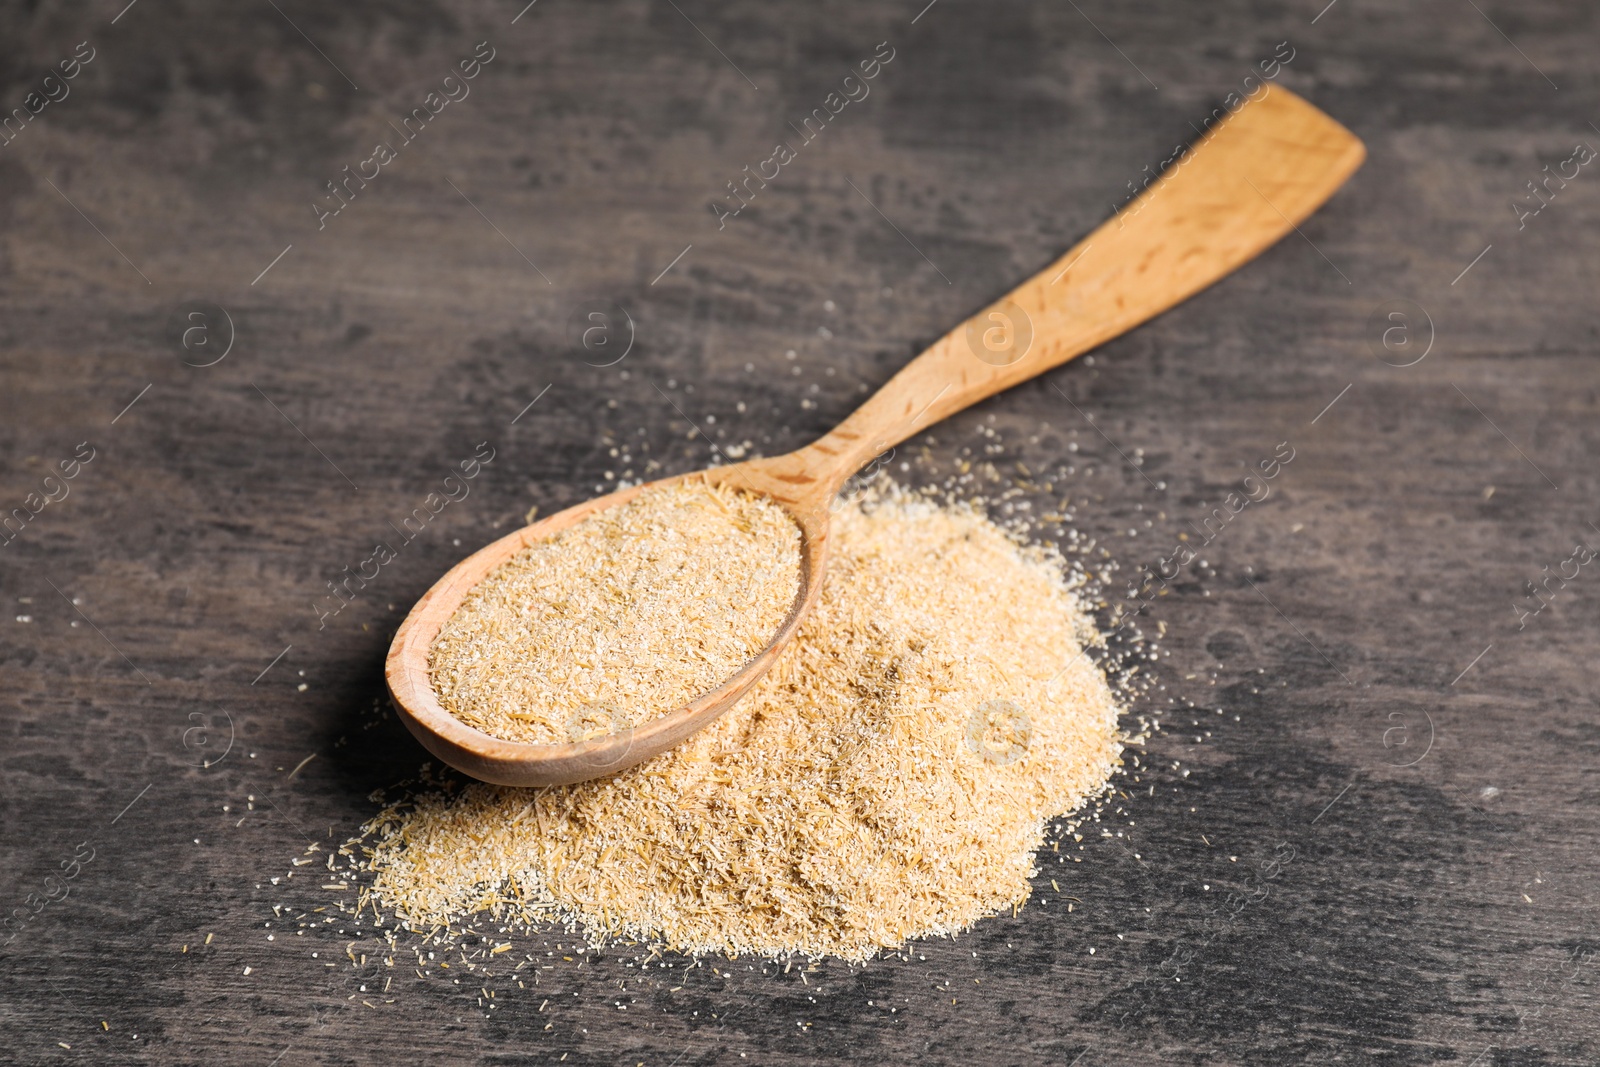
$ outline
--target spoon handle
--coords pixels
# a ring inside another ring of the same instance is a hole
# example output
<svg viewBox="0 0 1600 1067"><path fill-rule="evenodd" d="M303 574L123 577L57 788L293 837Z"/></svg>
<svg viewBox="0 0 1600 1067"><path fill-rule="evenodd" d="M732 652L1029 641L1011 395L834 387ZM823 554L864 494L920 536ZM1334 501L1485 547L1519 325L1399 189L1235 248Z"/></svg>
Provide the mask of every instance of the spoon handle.
<svg viewBox="0 0 1600 1067"><path fill-rule="evenodd" d="M832 432L797 453L815 478L833 489L875 456L919 431L987 397L1055 367L1135 327L1226 276L1296 228L1346 181L1366 157L1362 142L1323 112L1283 88L1265 87L1265 94L1224 118L1133 201L1050 266L946 335L904 368Z"/></svg>

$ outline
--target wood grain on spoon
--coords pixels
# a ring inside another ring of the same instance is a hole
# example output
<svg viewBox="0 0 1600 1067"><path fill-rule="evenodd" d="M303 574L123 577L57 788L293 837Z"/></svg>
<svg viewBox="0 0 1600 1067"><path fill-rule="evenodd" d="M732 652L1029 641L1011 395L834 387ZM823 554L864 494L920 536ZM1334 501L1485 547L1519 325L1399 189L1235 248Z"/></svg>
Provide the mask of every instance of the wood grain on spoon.
<svg viewBox="0 0 1600 1067"><path fill-rule="evenodd" d="M571 744L530 745L495 738L458 721L441 707L430 681L429 657L434 638L471 589L498 565L535 542L549 538L600 510L626 503L644 488L638 485L573 507L495 541L450 569L416 604L395 635L386 663L386 678L404 723L435 756L471 776L505 785L538 786L579 781L619 771L666 751L714 720L757 682L791 640L820 595L827 556L830 503L847 478L884 450L973 403L1047 371L1148 320L1235 270L1291 231L1338 189L1366 158L1362 143L1328 116L1282 88L1271 88L1214 129L1137 199L1047 268L928 348L834 430L798 451L685 475L768 495L788 510L802 531L801 585L793 609L771 643L725 684L680 708L622 732Z"/></svg>

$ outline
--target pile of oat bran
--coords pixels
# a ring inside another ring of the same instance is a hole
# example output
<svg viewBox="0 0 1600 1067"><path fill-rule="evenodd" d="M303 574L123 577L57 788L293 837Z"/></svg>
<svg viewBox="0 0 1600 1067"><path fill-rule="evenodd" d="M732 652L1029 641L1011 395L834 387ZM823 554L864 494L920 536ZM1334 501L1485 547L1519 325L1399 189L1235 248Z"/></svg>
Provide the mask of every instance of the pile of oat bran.
<svg viewBox="0 0 1600 1067"><path fill-rule="evenodd" d="M380 903L420 930L486 912L513 921L557 918L579 926L593 943L626 936L688 952L830 955L859 960L915 937L955 932L1024 899L1046 820L1072 811L1101 790L1120 758L1117 703L1096 665L1080 649L1093 630L1063 582L1059 558L1017 546L977 511L894 495L836 514L833 555L821 602L781 661L738 706L680 748L610 779L538 791L477 785L431 793L387 810L368 827L373 892Z"/></svg>

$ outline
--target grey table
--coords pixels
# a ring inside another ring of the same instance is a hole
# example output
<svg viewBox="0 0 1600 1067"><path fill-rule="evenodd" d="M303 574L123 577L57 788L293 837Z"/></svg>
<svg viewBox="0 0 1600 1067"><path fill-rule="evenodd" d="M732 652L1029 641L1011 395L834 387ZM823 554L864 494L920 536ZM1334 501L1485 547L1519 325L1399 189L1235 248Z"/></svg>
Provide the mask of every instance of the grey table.
<svg viewBox="0 0 1600 1067"><path fill-rule="evenodd" d="M0 972L0 1061L23 1063L799 1064L815 1062L1560 1064L1600 1062L1594 963L1600 736L1594 713L1597 332L1596 9L1580 2L1034 3L355 3L105 1L11 6L0 18L0 445L3 716L0 720L0 886L15 923ZM1269 497L1232 518L1139 624L1161 643L1161 685L1135 711L1164 721L1080 862L1042 871L1030 906L861 969L828 962L805 974L751 961L643 974L616 948L496 993L398 971L388 992L361 991L340 934L269 927L273 904L327 904L317 884L273 885L310 841L342 840L375 811L368 792L412 775L424 756L383 706L381 657L405 607L471 547L624 479L704 466L715 444L776 453L821 433L923 346L1086 234L1265 59L1279 77L1363 137L1371 159L1327 207L1244 271L1102 351L965 413L900 451L892 469L908 483L942 482L964 458L1051 472L1071 506L1115 597L1135 570L1201 527L1249 465L1292 449ZM328 592L485 441L494 462L336 614ZM893 58L807 143L794 128L875 53ZM797 156L741 206L727 189L785 140Z"/></svg>

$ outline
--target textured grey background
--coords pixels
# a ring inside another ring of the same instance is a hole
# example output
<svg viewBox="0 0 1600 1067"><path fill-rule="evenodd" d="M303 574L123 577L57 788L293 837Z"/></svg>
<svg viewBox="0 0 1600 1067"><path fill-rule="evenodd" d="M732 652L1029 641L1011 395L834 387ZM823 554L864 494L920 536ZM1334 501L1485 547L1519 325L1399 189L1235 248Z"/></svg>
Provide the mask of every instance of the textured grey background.
<svg viewBox="0 0 1600 1067"><path fill-rule="evenodd" d="M1518 229L1527 183L1599 139L1595 8L1579 2L1259 3L586 3L180 3L13 4L0 14L0 101L9 112L86 39L96 57L0 154L0 511L19 507L83 441L95 457L1 552L0 893L25 916L0 965L0 1060L19 1063L801 1064L810 1062L1571 1064L1600 1062L1594 1003L1598 749L1590 660L1598 631L1591 564L1519 630L1526 585L1594 541L1598 174L1588 165ZM614 951L542 973L538 991L501 984L489 1019L477 989L399 971L387 995L360 994L337 933L267 938L272 904L326 904L315 884L271 886L310 839L344 838L375 810L367 793L412 774L423 754L375 705L384 648L401 613L451 562L540 507L546 515L653 461L673 473L711 458L674 405L726 445L778 452L822 432L922 346L1045 264L1088 230L1281 40L1295 51L1281 78L1361 136L1371 159L1323 211L1238 275L1099 353L950 420L903 478L938 480L966 457L1057 473L1080 530L1129 572L1168 547L1281 441L1296 449L1268 500L1241 513L1143 622L1167 628L1152 713L1177 700L1139 775L1077 862L1044 871L1028 908L898 960L783 974L770 966L640 972ZM722 231L707 205L884 40L897 51L872 88ZM319 232L312 202L485 39L496 58L361 194ZM323 630L313 605L483 440L497 450L485 473ZM1385 301L1423 310L1434 344L1413 367L1380 362ZM610 304L632 316L634 346L619 365L580 346L574 321ZM235 343L213 367L229 331L214 312L185 351L170 325L205 302L226 309ZM84 851L66 901L29 905Z"/></svg>

